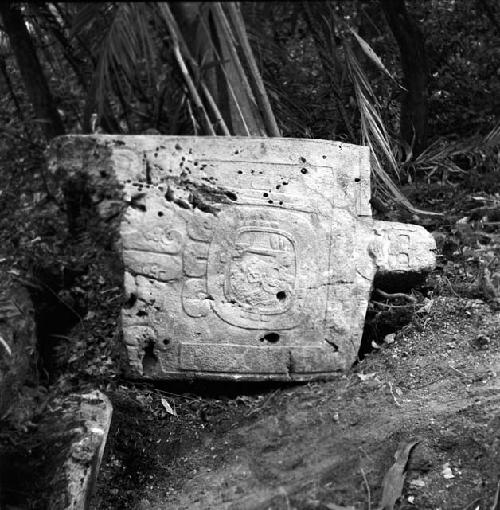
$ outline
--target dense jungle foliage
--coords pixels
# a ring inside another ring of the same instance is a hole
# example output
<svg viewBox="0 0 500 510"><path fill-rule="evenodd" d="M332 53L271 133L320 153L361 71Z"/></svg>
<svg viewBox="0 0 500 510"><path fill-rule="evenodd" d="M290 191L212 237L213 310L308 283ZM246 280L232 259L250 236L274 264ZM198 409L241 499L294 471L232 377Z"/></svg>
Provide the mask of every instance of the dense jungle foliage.
<svg viewBox="0 0 500 510"><path fill-rule="evenodd" d="M68 228L61 186L45 167L44 150L49 138L62 133L101 133L223 134L322 138L370 145L373 150L373 209L385 218L398 218L397 210L407 210L401 219L418 219L418 207L443 213L443 209L457 203L458 191L498 193L498 145L500 138L500 9L490 0L363 1L324 2L160 3L0 3L1 135L0 206L4 212L0 224L3 268L30 282L35 295L43 296L39 313L40 368L43 375L54 372L53 348L63 357L63 371L82 362L87 374L102 374L114 367L106 338L114 338L121 282L108 282L102 263L113 259L106 231L97 234L98 244L86 234L75 236ZM83 337L70 346L64 335L75 322L85 331L83 319L95 317L96 309L104 315L89 330L95 342ZM430 192L436 184L443 191Z"/></svg>
<svg viewBox="0 0 500 510"><path fill-rule="evenodd" d="M35 305L38 341L35 372L19 394L19 402L0 418L0 445L30 459L34 432L52 394L96 386L111 395L123 434L116 432L100 497L121 509L122 483L137 498L152 462L148 448L139 455L130 445L157 437L145 424L159 428L156 418L166 418L164 395L173 399L185 416L176 433L191 444L194 427L205 433L211 404L229 424L232 410L242 404L259 408L258 397L212 403L129 382L121 377L118 327L122 296L122 280L110 233L93 224L81 232L70 228L63 186L47 168L44 151L48 142L58 134L139 134L273 136L328 139L372 147L372 205L376 218L420 223L433 232L439 249L438 266L427 292L460 300L481 299L493 307L492 317L500 302L500 177L500 4L492 0L334 0L298 2L0 2L0 272L27 286ZM372 299L367 316L368 349L379 349L385 334L411 321L419 336L426 327L431 300L422 291L394 305ZM449 307L445 298L443 315L473 321L467 314ZM452 336L439 313L437 318L449 345L460 341L460 334ZM25 479L23 499L36 499L38 486ZM132 472L127 482L113 462L115 453ZM173 452L153 446L159 466ZM397 405L401 394L388 386ZM304 401L314 402L306 387ZM496 330L491 325L488 338L495 338ZM408 377L401 368L400 386ZM4 312L0 295L0 322Z"/></svg>

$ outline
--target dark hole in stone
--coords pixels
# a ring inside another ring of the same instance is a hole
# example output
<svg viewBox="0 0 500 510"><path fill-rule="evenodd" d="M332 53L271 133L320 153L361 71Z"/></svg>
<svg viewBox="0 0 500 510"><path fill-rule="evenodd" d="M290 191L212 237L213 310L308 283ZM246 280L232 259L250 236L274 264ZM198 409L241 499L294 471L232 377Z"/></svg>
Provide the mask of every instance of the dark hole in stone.
<svg viewBox="0 0 500 510"><path fill-rule="evenodd" d="M362 180L359 178L355 178L354 180L355 182L359 182Z"/></svg>
<svg viewBox="0 0 500 510"><path fill-rule="evenodd" d="M288 185L288 182L284 181L283 184L284 185L286 185L284 186Z"/></svg>
<svg viewBox="0 0 500 510"><path fill-rule="evenodd" d="M165 338L163 341L163 343L166 347L167 346L170 344L170 340L169 338Z"/></svg>
<svg viewBox="0 0 500 510"><path fill-rule="evenodd" d="M157 356L155 352L155 344L154 340L150 339L147 344L144 350L144 355L142 361L143 368L143 372L145 376L154 375L158 371L159 367L159 361Z"/></svg>
<svg viewBox="0 0 500 510"><path fill-rule="evenodd" d="M128 299L124 304L124 308L132 308L135 304L137 300L137 295L133 293L131 293L129 298Z"/></svg>
<svg viewBox="0 0 500 510"><path fill-rule="evenodd" d="M273 201L272 200L268 200L268 202L269 204L273 204Z"/></svg>
<svg viewBox="0 0 500 510"><path fill-rule="evenodd" d="M279 205L283 205L283 201L279 201Z"/></svg>
<svg viewBox="0 0 500 510"><path fill-rule="evenodd" d="M271 343L276 343L278 342L280 337L278 333L273 333L269 333L265 334L261 339L260 337L260 342L267 341Z"/></svg>
<svg viewBox="0 0 500 510"><path fill-rule="evenodd" d="M268 193L266 192L264 192L263 195L264 197L268 197Z"/></svg>
<svg viewBox="0 0 500 510"><path fill-rule="evenodd" d="M285 300L287 296L285 291L278 291L276 294L276 298L280 301L284 301Z"/></svg>
<svg viewBox="0 0 500 510"><path fill-rule="evenodd" d="M303 163L305 163L306 162L306 158L302 157L300 157L299 160Z"/></svg>
<svg viewBox="0 0 500 510"><path fill-rule="evenodd" d="M358 352L358 359L362 360L368 355L373 352L375 344L381 345L387 334L396 333L412 321L412 316L413 312L411 308L395 308L391 310L383 311L373 309L369 307L366 313L362 338L360 348ZM413 289L418 289L426 298L432 289L432 287L426 285L426 278L425 273L409 272L402 277L400 273L396 273L380 274L376 275L373 282L373 288L382 290L389 293L408 293ZM375 299L380 298L377 293Z"/></svg>
<svg viewBox="0 0 500 510"><path fill-rule="evenodd" d="M169 186L165 194L165 199L168 201L173 201L175 197L174 196L174 192Z"/></svg>
<svg viewBox="0 0 500 510"><path fill-rule="evenodd" d="M325 159L328 157L326 155L322 155L322 158Z"/></svg>
<svg viewBox="0 0 500 510"><path fill-rule="evenodd" d="M158 213L157 213L159 217L162 217L163 216L163 212L162 211L158 211Z"/></svg>
<svg viewBox="0 0 500 510"><path fill-rule="evenodd" d="M103 178L107 177L108 175L106 171L105 170L101 170L100 172L100 176Z"/></svg>
<svg viewBox="0 0 500 510"><path fill-rule="evenodd" d="M238 170L237 173L239 174L243 174L243 171L242 170Z"/></svg>
<svg viewBox="0 0 500 510"><path fill-rule="evenodd" d="M301 171L301 173L305 175L306 173L307 175L308 171L306 168L302 168Z"/></svg>
<svg viewBox="0 0 500 510"><path fill-rule="evenodd" d="M278 184L277 186L276 184L276 189L280 189L281 186Z"/></svg>
<svg viewBox="0 0 500 510"><path fill-rule="evenodd" d="M147 311L141 310L137 312L136 316L139 317L144 317L148 315Z"/></svg>
<svg viewBox="0 0 500 510"><path fill-rule="evenodd" d="M176 150L182 150L182 147L178 144L176 144L175 147Z"/></svg>
<svg viewBox="0 0 500 510"><path fill-rule="evenodd" d="M131 197L130 204L133 209L135 209L140 210L144 212L146 211L146 207L144 203L145 198L146 194L144 193L137 193Z"/></svg>
<svg viewBox="0 0 500 510"><path fill-rule="evenodd" d="M339 351L339 347L338 346L335 342L328 338L325 338L325 340L329 345L333 347L335 353Z"/></svg>
<svg viewBox="0 0 500 510"><path fill-rule="evenodd" d="M226 191L225 193L228 198L233 201L235 201L237 200L237 196L234 192Z"/></svg>
<svg viewBox="0 0 500 510"><path fill-rule="evenodd" d="M131 207L134 209L141 210L139 211L146 212L146 206L143 204L137 203L133 201L131 203Z"/></svg>
<svg viewBox="0 0 500 510"><path fill-rule="evenodd" d="M156 151L154 154L155 159L156 158L158 157L158 153Z"/></svg>

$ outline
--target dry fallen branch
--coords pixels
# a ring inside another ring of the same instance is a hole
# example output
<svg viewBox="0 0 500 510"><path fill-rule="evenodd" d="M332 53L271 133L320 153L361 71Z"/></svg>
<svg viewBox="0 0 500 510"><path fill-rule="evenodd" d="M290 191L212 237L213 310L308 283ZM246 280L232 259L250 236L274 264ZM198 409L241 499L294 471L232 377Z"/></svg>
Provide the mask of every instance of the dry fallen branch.
<svg viewBox="0 0 500 510"><path fill-rule="evenodd" d="M383 303L378 301L372 300L371 303L381 307L390 309L397 308L412 308L413 306L413 304L396 305L392 304Z"/></svg>
<svg viewBox="0 0 500 510"><path fill-rule="evenodd" d="M417 300L415 296L403 293L389 293L385 292L380 289L376 288L378 289L375 289L378 294L387 299L396 299L401 298L415 303Z"/></svg>
<svg viewBox="0 0 500 510"><path fill-rule="evenodd" d="M392 384L390 381L387 383L391 394L395 403L398 407L401 407L401 405L397 399L394 393Z"/></svg>

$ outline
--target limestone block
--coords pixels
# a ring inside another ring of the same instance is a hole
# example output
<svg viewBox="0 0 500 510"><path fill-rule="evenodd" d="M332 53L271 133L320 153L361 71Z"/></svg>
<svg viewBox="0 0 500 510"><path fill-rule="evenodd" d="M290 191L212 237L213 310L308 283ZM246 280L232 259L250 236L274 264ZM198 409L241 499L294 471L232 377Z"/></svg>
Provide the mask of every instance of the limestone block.
<svg viewBox="0 0 500 510"><path fill-rule="evenodd" d="M98 390L94 390L83 394L73 394L55 399L51 404L55 410L45 418L41 425L43 430L47 429L47 440L53 440L55 430L55 435L63 439L60 446L52 450L53 473L49 482L48 492L50 492L48 508L52 510L88 510L94 492L111 422L113 408L107 396Z"/></svg>
<svg viewBox="0 0 500 510"><path fill-rule="evenodd" d="M434 240L422 227L397 223L374 222L371 216L369 148L327 141L271 138L135 136L92 135L56 138L49 151L49 166L70 180L85 175L91 185L93 202L99 204L98 211L108 211L111 203L120 214L102 216L117 231L124 265L125 304L122 315L122 330L132 376L157 379L180 378L221 378L255 380L305 380L327 377L352 365L358 351L373 278L377 271L422 271L431 269L435 263Z"/></svg>

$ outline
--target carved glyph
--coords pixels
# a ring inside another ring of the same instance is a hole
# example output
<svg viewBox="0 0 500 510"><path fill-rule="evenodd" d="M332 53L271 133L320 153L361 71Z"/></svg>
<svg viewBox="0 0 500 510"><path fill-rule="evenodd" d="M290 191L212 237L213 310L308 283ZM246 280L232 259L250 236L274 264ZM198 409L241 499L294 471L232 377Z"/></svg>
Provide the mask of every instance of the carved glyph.
<svg viewBox="0 0 500 510"><path fill-rule="evenodd" d="M126 207L117 226L125 271L124 282L126 301L122 315L122 332L132 374L154 378L206 377L211 378L304 380L329 376L351 365L358 351L372 281L376 271L402 271L430 269L434 263L433 239L422 227L372 221L369 202L370 190L369 152L367 148L318 140L102 135L95 137L62 137L53 142L52 156L59 166L87 172L98 188L104 167L109 175L105 185L115 187ZM92 159L85 155L91 151L98 156ZM78 170L77 158L84 162Z"/></svg>

